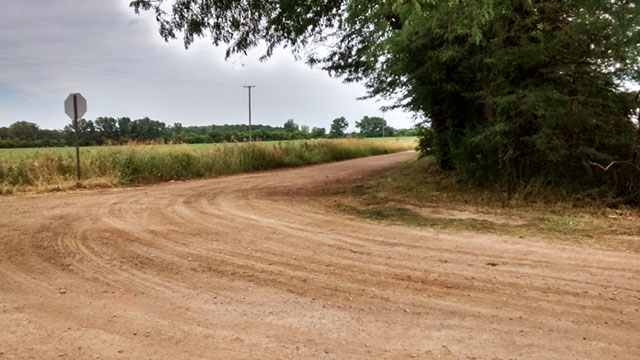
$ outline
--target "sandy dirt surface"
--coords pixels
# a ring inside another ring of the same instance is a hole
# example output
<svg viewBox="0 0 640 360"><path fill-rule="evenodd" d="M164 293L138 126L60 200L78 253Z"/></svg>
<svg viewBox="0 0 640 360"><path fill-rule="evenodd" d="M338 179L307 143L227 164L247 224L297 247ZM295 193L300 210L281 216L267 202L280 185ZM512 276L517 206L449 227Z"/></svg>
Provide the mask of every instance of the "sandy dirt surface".
<svg viewBox="0 0 640 360"><path fill-rule="evenodd" d="M278 358L344 359L348 358L499 359L640 359L640 256L636 254L556 245L525 239L464 233L454 235L358 220L313 204L304 194L389 169L415 157L410 152L293 169L142 187L0 198L0 359L27 358L119 359Z"/></svg>

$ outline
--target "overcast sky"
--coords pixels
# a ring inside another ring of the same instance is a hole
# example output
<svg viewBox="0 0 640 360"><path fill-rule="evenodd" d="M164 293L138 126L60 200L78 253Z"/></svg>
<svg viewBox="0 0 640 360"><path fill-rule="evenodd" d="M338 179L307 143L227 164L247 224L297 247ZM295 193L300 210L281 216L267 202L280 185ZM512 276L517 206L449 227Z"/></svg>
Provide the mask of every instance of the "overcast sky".
<svg viewBox="0 0 640 360"><path fill-rule="evenodd" d="M215 48L204 38L185 51L181 39L167 43L159 36L153 14L135 15L128 6L129 0L3 0L0 9L0 127L22 120L36 123L42 128L61 128L70 121L63 112L63 101L70 92L81 92L88 101L87 120L102 116L141 118L145 116L171 124L178 122L189 125L246 123L248 117L246 85L256 85L253 94L253 123L281 126L289 117L302 125L328 127L332 119L345 115L351 127L364 115L381 115L380 106L386 104L370 100L356 100L367 93L362 86L342 83L340 79L332 79L323 71L311 68L283 50L266 62L259 62L260 51L224 60L224 48ZM398 128L412 127L414 123L411 114L393 110L385 115L389 125Z"/></svg>

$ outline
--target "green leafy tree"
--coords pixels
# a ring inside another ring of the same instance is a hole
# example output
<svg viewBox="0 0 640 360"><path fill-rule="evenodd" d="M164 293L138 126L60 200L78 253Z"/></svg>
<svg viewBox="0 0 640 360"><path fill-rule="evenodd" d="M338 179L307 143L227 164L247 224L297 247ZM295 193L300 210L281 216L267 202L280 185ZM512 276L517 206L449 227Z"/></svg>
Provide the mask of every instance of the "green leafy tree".
<svg viewBox="0 0 640 360"><path fill-rule="evenodd" d="M116 141L118 139L119 135L117 120L113 118L109 117L97 117L94 122L96 130L100 139L102 144L108 140Z"/></svg>
<svg viewBox="0 0 640 360"><path fill-rule="evenodd" d="M166 128L165 131L168 139L169 139L174 143L179 143L184 141L184 140L182 136L182 132L184 128L182 124L183 123L174 123L174 125ZM216 140L212 138L213 141L217 141ZM213 134L216 135L218 134Z"/></svg>
<svg viewBox="0 0 640 360"><path fill-rule="evenodd" d="M78 141L80 146L85 146L96 145L96 141L97 135L94 123L90 120L88 120L84 119L78 119ZM64 133L65 139L68 144L75 144L75 128L71 123L64 128Z"/></svg>
<svg viewBox="0 0 640 360"><path fill-rule="evenodd" d="M32 145L34 146L41 147L51 147L62 146L66 145L66 141L64 140L64 136L62 132L58 130L39 129L38 134L38 141Z"/></svg>
<svg viewBox="0 0 640 360"><path fill-rule="evenodd" d="M14 139L25 140L36 140L38 135L39 128L36 124L24 121L16 122L9 126L8 131L8 135Z"/></svg>
<svg viewBox="0 0 640 360"><path fill-rule="evenodd" d="M330 132L329 133L330 137L341 137L345 135L345 132L348 127L348 122L344 117L340 117L333 120L330 128Z"/></svg>
<svg viewBox="0 0 640 360"><path fill-rule="evenodd" d="M54 130L40 129L36 124L23 121L12 123L9 127L0 127L0 148L25 147L65 146L64 134L58 130Z"/></svg>
<svg viewBox="0 0 640 360"><path fill-rule="evenodd" d="M290 131L291 132L299 130L299 128L298 124L295 123L294 119L290 119L286 121L283 127L286 131Z"/></svg>
<svg viewBox="0 0 640 360"><path fill-rule="evenodd" d="M326 136L326 130L325 128L313 127L311 131L311 137L314 138L322 138Z"/></svg>
<svg viewBox="0 0 640 360"><path fill-rule="evenodd" d="M131 135L131 130L132 122L130 118L126 117L122 117L117 120L118 124L118 129L120 138L123 140L128 139Z"/></svg>
<svg viewBox="0 0 640 360"><path fill-rule="evenodd" d="M454 0L327 0L269 1L181 0L166 1L136 0L130 4L137 10L154 10L160 25L160 33L166 39L176 38L182 32L187 47L196 37L209 35L215 44L228 43L228 54L243 53L263 42L267 45L266 57L278 46L285 46L300 54L308 43L323 42L330 50L327 56L310 55L307 60L350 82L363 82L371 97L394 98L398 101L392 107L402 107L421 115L429 125L430 149L444 168L458 170L480 183L499 183L509 188L523 181L538 179L546 184L572 184L578 188L606 186L617 194L626 194L626 200L640 202L640 182L617 181L622 175L609 176L592 163L629 162L638 157L634 152L634 139L638 129L631 119L634 107L632 95L623 89L627 81L640 82L640 7L635 0L549 0L531 1L513 0L491 1ZM633 166L621 165L611 171L625 171L627 179L640 178Z"/></svg>
<svg viewBox="0 0 640 360"><path fill-rule="evenodd" d="M356 122L355 126L359 129L360 134L365 137L383 137L383 128L386 125L384 119L380 117L372 117L364 116L361 120Z"/></svg>
<svg viewBox="0 0 640 360"><path fill-rule="evenodd" d="M145 117L146 118L139 119L132 122L131 129L131 134L133 139L138 140L144 141L155 140L161 138L164 132L165 127L166 127L165 123L158 121Z"/></svg>
<svg viewBox="0 0 640 360"><path fill-rule="evenodd" d="M400 129L386 128L388 129L392 129L394 134L389 136L394 136L409 137L414 136L412 137L418 136L418 130L417 128L405 129Z"/></svg>

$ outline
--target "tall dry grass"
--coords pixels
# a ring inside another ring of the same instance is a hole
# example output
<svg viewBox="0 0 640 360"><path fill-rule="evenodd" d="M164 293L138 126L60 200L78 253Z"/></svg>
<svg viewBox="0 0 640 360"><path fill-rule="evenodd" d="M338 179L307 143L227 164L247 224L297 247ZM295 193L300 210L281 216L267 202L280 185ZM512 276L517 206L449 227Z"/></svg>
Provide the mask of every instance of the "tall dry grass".
<svg viewBox="0 0 640 360"><path fill-rule="evenodd" d="M397 152L416 148L415 140L411 139L378 141L366 141L355 139L347 140L318 140L287 142L273 144L255 143L250 146L246 144L224 144L208 147L197 147L185 145L171 146L124 146L95 148L90 151L81 152L81 164L82 178L80 182L76 182L75 157L73 152L44 151L18 157L0 157L0 194L62 190L78 186L87 187L102 187L144 184L167 181L212 177L229 174L343 160L360 157Z"/></svg>

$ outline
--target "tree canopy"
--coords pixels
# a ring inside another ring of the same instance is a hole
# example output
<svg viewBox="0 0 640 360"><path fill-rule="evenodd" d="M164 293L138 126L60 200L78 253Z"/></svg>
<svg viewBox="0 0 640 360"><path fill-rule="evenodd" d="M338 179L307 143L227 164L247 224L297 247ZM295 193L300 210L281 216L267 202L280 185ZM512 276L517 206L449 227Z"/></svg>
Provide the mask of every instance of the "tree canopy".
<svg viewBox="0 0 640 360"><path fill-rule="evenodd" d="M330 133L328 134L332 137L339 137L344 136L345 132L348 127L348 122L344 117L340 117L333 120L330 129Z"/></svg>
<svg viewBox="0 0 640 360"><path fill-rule="evenodd" d="M387 126L386 121L381 117L374 117L364 116L361 120L356 122L355 126L359 129L361 135L365 137L372 137L393 136L396 130L391 127Z"/></svg>
<svg viewBox="0 0 640 360"><path fill-rule="evenodd" d="M266 58L277 46L290 47L295 54L349 82L363 82L371 96L391 100L390 107L401 107L415 112L429 129L421 144L436 156L443 168L454 169L479 183L500 184L510 189L523 182L535 180L550 185L571 183L578 188L602 188L624 197L625 201L640 202L640 179L635 142L640 131L632 120L636 106L632 94L624 90L628 81L640 82L640 8L635 0L503 0L499 1L453 0L283 0L264 1L188 0L135 0L131 4L135 11L154 10L160 26L160 34L167 40L181 35L187 47L198 37L210 37L215 45L228 44L227 54L244 53L262 43L266 44ZM592 164L606 164L615 161L623 165L609 173ZM319 44L326 46L315 52Z"/></svg>
<svg viewBox="0 0 640 360"><path fill-rule="evenodd" d="M249 125L226 125L184 126L179 122L169 126L163 122L146 117L134 120L127 117L116 118L102 116L94 120L82 119L78 120L78 131L79 145L84 146L117 145L132 143L150 143L155 144L170 143L175 144L186 143L190 144L205 143L240 142L248 140L249 130ZM73 126L68 125L62 130L41 129L34 123L20 121L12 124L8 127L0 127L0 148L51 147L71 145L75 143L75 132ZM299 125L291 118L282 127L256 124L252 124L253 139L257 141L278 141L327 138L326 128L314 127L310 130L308 125ZM330 137L342 137L355 135L343 133L347 126L346 119L338 118L339 132L333 132ZM401 129L393 132L398 136L416 136L417 129ZM376 136L371 134L360 134L365 137Z"/></svg>
<svg viewBox="0 0 640 360"><path fill-rule="evenodd" d="M299 130L299 125L296 123L295 123L294 119L288 119L283 126L284 129L288 131L295 131Z"/></svg>

